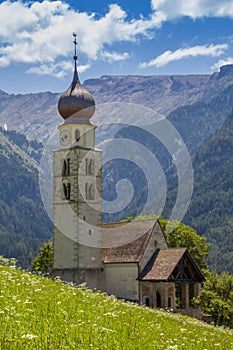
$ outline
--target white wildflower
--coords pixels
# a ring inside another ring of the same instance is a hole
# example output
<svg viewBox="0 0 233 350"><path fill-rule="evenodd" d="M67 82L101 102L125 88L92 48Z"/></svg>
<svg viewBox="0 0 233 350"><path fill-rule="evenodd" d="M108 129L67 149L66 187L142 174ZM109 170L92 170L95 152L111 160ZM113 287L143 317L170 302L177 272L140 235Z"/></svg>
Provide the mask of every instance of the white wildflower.
<svg viewBox="0 0 233 350"><path fill-rule="evenodd" d="M37 338L37 336L32 334L25 334L20 338L24 339L24 338L28 339L32 339Z"/></svg>

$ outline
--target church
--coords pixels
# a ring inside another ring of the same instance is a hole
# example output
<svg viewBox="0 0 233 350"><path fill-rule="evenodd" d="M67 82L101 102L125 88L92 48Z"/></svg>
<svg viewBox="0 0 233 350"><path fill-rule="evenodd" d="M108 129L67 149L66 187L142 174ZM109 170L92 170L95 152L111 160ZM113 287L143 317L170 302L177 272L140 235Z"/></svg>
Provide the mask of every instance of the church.
<svg viewBox="0 0 233 350"><path fill-rule="evenodd" d="M147 306L169 308L174 310L178 308L182 311L197 317L194 309L190 307L191 298L199 294L201 284L204 280L204 276L189 252L186 248L169 248L164 234L158 220L154 219L139 221L108 223L102 224L102 151L96 148L95 134L97 127L90 122L95 110L95 101L89 92L81 85L77 70L76 38L75 37L74 72L73 79L67 91L62 94L58 102L58 110L64 122L58 127L60 144L59 149L54 152L53 163L53 174L54 258L53 276L58 276L65 281L71 281L76 284L86 283L87 288L102 290L119 298L140 303Z"/></svg>

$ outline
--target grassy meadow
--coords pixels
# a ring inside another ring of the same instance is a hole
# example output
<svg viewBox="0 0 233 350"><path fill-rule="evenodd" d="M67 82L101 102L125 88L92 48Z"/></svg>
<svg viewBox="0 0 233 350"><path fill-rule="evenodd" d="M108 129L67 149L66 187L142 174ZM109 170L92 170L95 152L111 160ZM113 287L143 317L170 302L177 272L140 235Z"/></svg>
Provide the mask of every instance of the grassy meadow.
<svg viewBox="0 0 233 350"><path fill-rule="evenodd" d="M0 319L1 323L0 336L0 350L10 349L15 350L26 349L30 350L65 349L106 349L110 350L127 349L193 349L197 350L206 349L233 349L233 332L226 329L214 327L185 316L171 313L167 311L152 309L121 301L112 296L108 297L104 293L87 290L81 287L77 288L71 285L64 284L59 281L54 281L19 270L14 267L0 266Z"/></svg>

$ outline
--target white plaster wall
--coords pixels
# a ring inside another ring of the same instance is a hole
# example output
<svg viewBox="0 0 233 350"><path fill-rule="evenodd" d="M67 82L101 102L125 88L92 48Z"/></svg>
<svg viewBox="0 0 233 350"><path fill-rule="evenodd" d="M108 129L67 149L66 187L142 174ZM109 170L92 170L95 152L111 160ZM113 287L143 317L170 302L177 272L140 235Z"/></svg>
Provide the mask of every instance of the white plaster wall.
<svg viewBox="0 0 233 350"><path fill-rule="evenodd" d="M137 264L129 263L125 264L105 264L106 288L106 293L114 295L118 297L118 298L122 298L132 300L139 300L139 282L136 280L138 276L138 269Z"/></svg>

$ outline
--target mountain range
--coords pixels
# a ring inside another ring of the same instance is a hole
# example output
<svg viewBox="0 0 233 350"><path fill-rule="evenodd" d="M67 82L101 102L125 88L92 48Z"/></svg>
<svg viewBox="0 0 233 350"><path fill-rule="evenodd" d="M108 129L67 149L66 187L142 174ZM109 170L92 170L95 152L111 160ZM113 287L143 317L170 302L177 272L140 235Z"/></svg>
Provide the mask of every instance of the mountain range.
<svg viewBox="0 0 233 350"><path fill-rule="evenodd" d="M233 83L233 65L228 65L221 67L219 74L218 72L211 75L190 75L158 76L108 76L106 75L96 79L90 79L84 82L84 87L94 96L97 106L112 102L127 103L145 106L162 115L167 117L170 113L180 107L192 104L201 100L209 101ZM45 141L62 121L58 114L57 108L57 104L60 94L48 92L27 94L9 94L0 89L0 126L6 124L10 130L15 130L26 135L30 139L35 139L39 141ZM98 125L105 123L112 123L116 122L115 116L110 113L103 116L97 112L92 121ZM127 122L123 116L119 121Z"/></svg>
<svg viewBox="0 0 233 350"><path fill-rule="evenodd" d="M153 122L153 113L157 113L155 119L159 129L158 114L174 126L181 136L190 154L194 173L194 190L190 206L184 219L185 223L192 226L212 243L208 262L210 267L220 272L226 270L233 273L233 256L232 245L233 217L232 174L233 158L232 154L233 138L232 118L233 96L233 65L228 65L221 68L219 73L208 75L164 76L104 76L98 79L87 80L84 85L93 95L96 101L97 109L93 122L99 125L98 137L101 142L110 134L111 126L114 122L126 123L131 120L135 123L145 122L145 113L149 110L149 120ZM51 224L43 208L38 189L38 171L40 156L43 150L43 145L37 142L45 142L62 122L56 109L59 94L49 92L23 95L15 95L0 91L0 124L10 131L1 130L1 161L4 178L0 188L2 213L0 225L1 239L0 253L5 255L17 257L27 265L41 242L51 236ZM145 200L147 187L146 180L142 173L137 173L132 162L124 166L118 162L115 170L111 162L104 167L103 194L108 200L113 200L116 195L115 183L126 176L133 183L134 195L132 202L126 211L114 216L105 217L105 220L119 220L131 215L138 215ZM175 155L169 153L165 146L154 139L138 133L138 129L133 127L129 129L122 127L113 133L115 138L135 139L156 155L161 165L168 188L166 201L163 215L169 217L177 195L177 175L173 160ZM120 108L117 117L112 104L125 104L130 107L125 113L119 114ZM9 251L9 246L13 247L18 242L28 242L17 256L14 250ZM28 246L33 246L30 259L23 260ZM152 212L155 207L152 200L147 210ZM19 220L22 225L15 223L12 228L11 222L13 217L15 221ZM10 130L15 130L26 135L27 140L24 136ZM30 223L23 228L23 221ZM31 184L25 187L25 181ZM6 188L11 200L6 195ZM28 220L31 216L33 221Z"/></svg>

